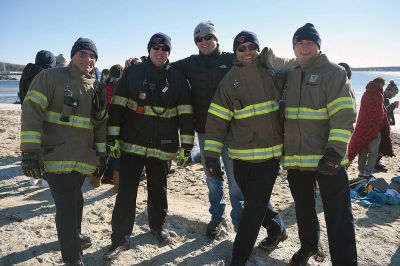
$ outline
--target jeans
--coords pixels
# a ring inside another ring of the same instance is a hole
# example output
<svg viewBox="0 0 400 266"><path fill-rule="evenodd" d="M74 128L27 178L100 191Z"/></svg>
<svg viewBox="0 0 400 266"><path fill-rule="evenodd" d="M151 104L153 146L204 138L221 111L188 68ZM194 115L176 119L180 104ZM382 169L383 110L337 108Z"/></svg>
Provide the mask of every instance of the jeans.
<svg viewBox="0 0 400 266"><path fill-rule="evenodd" d="M202 160L206 175L206 180L209 191L209 199L210 205L209 211L211 215L211 220L216 222L223 221L226 217L225 213L226 201L224 195L224 189L223 182L212 178L207 176L204 161L204 151L205 133L198 133L198 137ZM225 142L222 151L221 155L225 170L228 181L229 193L232 209L230 214L233 226L239 226L244 206L244 198L242 193L234 178L233 163L228 156L228 145L226 140Z"/></svg>

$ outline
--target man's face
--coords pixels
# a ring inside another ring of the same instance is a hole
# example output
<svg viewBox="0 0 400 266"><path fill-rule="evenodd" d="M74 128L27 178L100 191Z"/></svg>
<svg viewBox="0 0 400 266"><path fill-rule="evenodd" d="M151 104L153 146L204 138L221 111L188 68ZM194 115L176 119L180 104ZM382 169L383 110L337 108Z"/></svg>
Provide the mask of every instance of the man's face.
<svg viewBox="0 0 400 266"><path fill-rule="evenodd" d="M212 53L216 48L218 43L214 36L211 34L205 34L207 35L202 35L195 38L195 41L196 45L201 53L205 55L208 55Z"/></svg>
<svg viewBox="0 0 400 266"><path fill-rule="evenodd" d="M319 52L319 48L317 44L312 41L306 40L301 40L295 44L294 49L295 55L298 60L301 67L305 66L309 61L312 57L316 56Z"/></svg>
<svg viewBox="0 0 400 266"><path fill-rule="evenodd" d="M247 42L238 46L238 47L236 50L236 59L241 63L245 65L251 64L255 59L258 55L259 53L257 49L257 45L251 42Z"/></svg>
<svg viewBox="0 0 400 266"><path fill-rule="evenodd" d="M156 44L152 46L149 53L149 57L151 61L155 66L160 67L164 66L166 63L168 59L169 53L168 47L162 44Z"/></svg>
<svg viewBox="0 0 400 266"><path fill-rule="evenodd" d="M88 50L81 50L77 52L76 52L72 58L72 62L83 74L87 75L91 73L95 65L96 61L97 61L96 56L92 51Z"/></svg>

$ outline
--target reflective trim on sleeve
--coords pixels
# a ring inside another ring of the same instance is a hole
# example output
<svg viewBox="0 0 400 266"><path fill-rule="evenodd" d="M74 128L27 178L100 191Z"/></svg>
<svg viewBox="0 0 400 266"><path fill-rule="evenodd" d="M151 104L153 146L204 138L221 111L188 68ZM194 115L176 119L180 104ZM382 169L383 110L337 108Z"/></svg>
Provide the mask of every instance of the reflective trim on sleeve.
<svg viewBox="0 0 400 266"><path fill-rule="evenodd" d="M125 107L128 101L128 98L120 96L115 95L112 97L111 104L118 105L124 107Z"/></svg>
<svg viewBox="0 0 400 266"><path fill-rule="evenodd" d="M107 135L114 136L118 136L120 133L120 127L116 126L108 126L107 129Z"/></svg>
<svg viewBox="0 0 400 266"><path fill-rule="evenodd" d="M213 140L207 140L206 138L204 146L204 151L212 151L220 154L222 150L223 146L223 143Z"/></svg>
<svg viewBox="0 0 400 266"><path fill-rule="evenodd" d="M41 107L42 110L46 109L48 105L48 101L46 96L38 91L32 89L27 92L26 99L27 99L37 104Z"/></svg>
<svg viewBox="0 0 400 266"><path fill-rule="evenodd" d="M21 143L34 143L41 144L41 133L36 131L21 131Z"/></svg>
<svg viewBox="0 0 400 266"><path fill-rule="evenodd" d="M346 143L349 143L349 140L351 135L351 131L342 129L331 129L329 135L328 141L338 141Z"/></svg>
<svg viewBox="0 0 400 266"><path fill-rule="evenodd" d="M101 153L107 152L106 151L106 143L104 142L100 142L102 143L96 143L96 147L98 152Z"/></svg>
<svg viewBox="0 0 400 266"><path fill-rule="evenodd" d="M234 118L237 119L241 119L260 115L269 113L275 111L279 110L279 104L275 101L269 101L261 103L247 106L245 108L238 110L234 110Z"/></svg>
<svg viewBox="0 0 400 266"><path fill-rule="evenodd" d="M178 105L177 110L178 108L178 113L179 115L188 114L193 114L193 109L192 105Z"/></svg>
<svg viewBox="0 0 400 266"><path fill-rule="evenodd" d="M210 113L225 120L229 121L231 120L233 116L233 112L228 109L214 103L211 103L211 104L208 110L208 113Z"/></svg>
<svg viewBox="0 0 400 266"><path fill-rule="evenodd" d="M191 144L192 145L194 141L194 136L192 135L188 135L182 134L181 133L180 138L181 143L187 144Z"/></svg>
<svg viewBox="0 0 400 266"><path fill-rule="evenodd" d="M285 110L285 118L288 119L293 119L314 120L325 120L329 119L328 113L326 108L318 109L314 109L302 107L286 107Z"/></svg>
<svg viewBox="0 0 400 266"><path fill-rule="evenodd" d="M354 103L353 98L349 97L340 97L329 103L327 106L330 118L332 116L339 111L344 109L348 109L355 110L354 108L355 104Z"/></svg>

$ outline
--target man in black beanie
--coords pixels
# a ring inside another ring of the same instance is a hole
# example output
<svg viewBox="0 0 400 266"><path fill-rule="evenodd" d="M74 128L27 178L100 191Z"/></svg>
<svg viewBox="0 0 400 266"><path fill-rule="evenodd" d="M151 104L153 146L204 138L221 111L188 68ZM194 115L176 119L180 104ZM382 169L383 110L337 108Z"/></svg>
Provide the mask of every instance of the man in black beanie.
<svg viewBox="0 0 400 266"><path fill-rule="evenodd" d="M98 101L94 87L95 77L93 70L98 57L96 47L90 39L78 38L71 50L72 61L67 67L47 69L40 72L33 81L22 105L21 128L21 134L22 170L25 175L36 178L44 177L47 181L56 206L56 214L55 218L57 234L61 249L62 261L68 265L83 265L82 258L82 250L92 245L90 237L81 234L81 226L84 201L81 188L87 175L94 173L100 174L104 171L106 148L105 140L107 119L102 115L106 110L98 109L98 105L93 103Z"/></svg>
<svg viewBox="0 0 400 266"><path fill-rule="evenodd" d="M329 61L326 55L320 52L321 39L319 34L312 23L308 23L295 32L292 43L299 65L289 72L287 79L285 106L285 121L284 152L282 162L284 168L288 170L288 179L290 188L295 204L296 215L301 246L291 259L290 265L306 265L310 257L318 252L320 228L315 207L315 185L318 181L324 209L332 265L357 265L357 256L353 218L351 208L348 177L345 166L349 163L347 155L347 147L356 117L353 92L346 76L346 71L341 67Z"/></svg>
<svg viewBox="0 0 400 266"><path fill-rule="evenodd" d="M111 222L112 228L111 245L103 258L108 261L116 258L123 251L129 249L129 241L135 221L136 199L141 174L144 168L146 169L148 196L148 220L150 231L160 243L166 244L170 242L170 235L165 225L165 220L168 209L167 194L167 177L168 169L167 162L176 158L179 148L190 151L193 145L193 114L189 87L185 78L175 69L170 67L168 58L172 48L170 37L163 33L156 33L150 39L147 46L149 54L149 60L126 68L114 92L109 110L110 116L107 133L107 147L112 158L119 158L119 184L118 193L115 203Z"/></svg>

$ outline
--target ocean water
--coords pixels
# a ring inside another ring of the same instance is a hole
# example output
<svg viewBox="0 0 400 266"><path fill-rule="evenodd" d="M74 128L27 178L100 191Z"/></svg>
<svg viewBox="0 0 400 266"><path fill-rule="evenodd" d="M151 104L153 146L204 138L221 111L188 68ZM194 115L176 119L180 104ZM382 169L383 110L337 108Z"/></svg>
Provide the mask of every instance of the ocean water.
<svg viewBox="0 0 400 266"><path fill-rule="evenodd" d="M365 90L367 83L377 77L381 77L385 79L389 84L389 80L393 79L396 83L400 85L400 72L391 72L369 71L353 71L352 76L351 83L356 95L356 100L359 105L361 97ZM0 80L0 103L12 103L18 100L17 96L19 88L19 80L14 80L8 81ZM394 100L399 100L400 96L398 94Z"/></svg>

